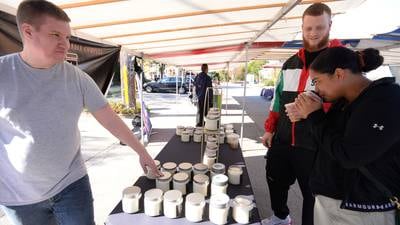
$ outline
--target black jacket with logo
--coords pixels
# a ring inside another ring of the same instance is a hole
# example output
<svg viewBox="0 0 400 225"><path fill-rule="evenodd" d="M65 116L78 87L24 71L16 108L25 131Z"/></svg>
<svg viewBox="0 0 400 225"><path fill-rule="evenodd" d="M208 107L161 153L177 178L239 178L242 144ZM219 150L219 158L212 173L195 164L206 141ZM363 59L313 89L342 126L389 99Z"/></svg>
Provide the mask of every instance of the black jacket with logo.
<svg viewBox="0 0 400 225"><path fill-rule="evenodd" d="M366 177L359 171L359 167L364 167L396 196L400 198L400 86L396 84L394 78L383 78L373 82L350 104L343 100L335 102L327 114L320 110L312 113L309 117L313 127L312 131L318 144L318 152L313 172L310 179L311 188L314 194L319 194L336 199L343 200L341 207L358 211L386 211L394 208L386 196Z"/></svg>

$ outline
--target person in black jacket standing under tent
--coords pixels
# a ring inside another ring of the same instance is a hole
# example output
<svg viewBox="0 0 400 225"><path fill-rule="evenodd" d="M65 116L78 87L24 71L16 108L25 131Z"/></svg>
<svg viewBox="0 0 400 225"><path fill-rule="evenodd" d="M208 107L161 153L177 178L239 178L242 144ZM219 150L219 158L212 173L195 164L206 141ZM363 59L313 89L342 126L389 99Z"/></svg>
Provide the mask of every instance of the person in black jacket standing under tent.
<svg viewBox="0 0 400 225"><path fill-rule="evenodd" d="M206 92L207 88L212 87L212 81L210 76L208 76L208 65L206 64L202 64L201 69L202 72L198 74L195 78L194 83L195 93L198 99L197 109L196 126L198 127L202 127L204 122L204 120L203 115L207 115L209 107L212 107L212 103L213 95L212 89L209 90L208 96L209 96L208 100L204 99L206 98ZM206 103L206 108L204 113L204 107Z"/></svg>
<svg viewBox="0 0 400 225"><path fill-rule="evenodd" d="M286 115L285 110L285 105L294 101L298 94L307 91L314 90L309 77L309 66L318 55L322 51L327 48L340 45L339 40L333 40L329 41L329 35L331 24L331 10L327 5L320 3L314 3L307 8L303 14L303 22L302 27L304 48L302 48L285 62L280 73L275 89L274 97L271 103L270 111L268 117L265 122L265 133L262 138L263 144L269 148L266 157L266 176L270 195L271 205L274 215L262 221L262 225L288 225L292 223L287 204L289 187L297 180L303 197L302 210L302 225L313 225L313 216L314 198L309 187L309 177L315 157L316 147L314 141L310 136L310 125L308 120L297 121L292 123Z"/></svg>
<svg viewBox="0 0 400 225"><path fill-rule="evenodd" d="M311 120L312 126L312 133L318 142L318 152L313 172L310 178L311 189L316 198L314 210L314 223L326 225L344 224L349 225L395 225L395 206L399 207L397 198L400 198L400 121L398 117L400 113L400 87L392 76L372 81L363 76L363 73L378 68L383 62L383 58L376 49L366 49L358 53L343 47L326 49L311 63L310 76L319 95L325 100L334 103L326 115L322 110L321 101L316 101L304 94L300 95L295 101L298 116L290 115L291 120L298 120L298 117Z"/></svg>

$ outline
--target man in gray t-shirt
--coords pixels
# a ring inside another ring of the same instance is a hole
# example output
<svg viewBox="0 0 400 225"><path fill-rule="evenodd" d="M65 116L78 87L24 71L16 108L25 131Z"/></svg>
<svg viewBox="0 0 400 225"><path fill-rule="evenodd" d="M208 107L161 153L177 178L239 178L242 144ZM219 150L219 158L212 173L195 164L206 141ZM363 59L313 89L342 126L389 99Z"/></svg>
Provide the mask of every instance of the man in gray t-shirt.
<svg viewBox="0 0 400 225"><path fill-rule="evenodd" d="M85 166L81 154L78 120L83 109L87 108L102 125L123 142L127 144L139 154L141 165L145 171L147 165L154 171L158 171L153 160L129 129L113 111L92 79L78 68L64 61L69 45L70 29L68 16L59 8L50 2L29 0L21 3L17 12L17 22L23 42L23 52L0 57L0 204L13 224L18 225L36 224L45 225L55 224L64 225L93 225L93 205L89 182Z"/></svg>

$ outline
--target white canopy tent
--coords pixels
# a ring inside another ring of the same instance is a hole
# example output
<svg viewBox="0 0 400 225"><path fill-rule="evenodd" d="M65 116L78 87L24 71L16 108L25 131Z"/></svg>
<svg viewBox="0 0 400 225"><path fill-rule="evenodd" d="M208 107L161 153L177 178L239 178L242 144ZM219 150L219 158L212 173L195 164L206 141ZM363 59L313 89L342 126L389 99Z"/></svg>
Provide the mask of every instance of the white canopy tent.
<svg viewBox="0 0 400 225"><path fill-rule="evenodd" d="M120 45L126 50L140 56L147 57L166 64L173 65L190 70L199 70L201 63L209 63L210 70L223 69L228 66L233 67L239 63L244 63L252 59L274 59L285 60L296 51L297 47L288 47L283 44L296 40L301 40L301 33L302 13L311 4L317 1L300 0L150 0L50 0L65 10L72 20L71 25L74 35L93 40ZM317 2L323 2L330 6L334 17L331 38L360 39L370 39L375 34L392 31L398 27L399 23L395 16L400 6L400 1L394 0L323 0ZM371 40L363 40L358 47L374 45L381 48L389 63L399 64L400 60L399 41L389 42L383 42ZM0 0L0 10L15 14L18 4L23 0Z"/></svg>

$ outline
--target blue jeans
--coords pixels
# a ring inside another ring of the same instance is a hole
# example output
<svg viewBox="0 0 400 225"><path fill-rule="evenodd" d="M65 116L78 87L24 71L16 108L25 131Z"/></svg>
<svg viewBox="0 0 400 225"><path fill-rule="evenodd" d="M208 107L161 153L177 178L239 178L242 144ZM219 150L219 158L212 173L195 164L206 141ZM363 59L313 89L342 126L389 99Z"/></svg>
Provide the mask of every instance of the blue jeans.
<svg viewBox="0 0 400 225"><path fill-rule="evenodd" d="M63 190L60 193L49 199L35 204L19 206L2 206L3 210L12 224L15 225L95 225L94 221L93 204L93 199L88 176L87 175L71 184Z"/></svg>

